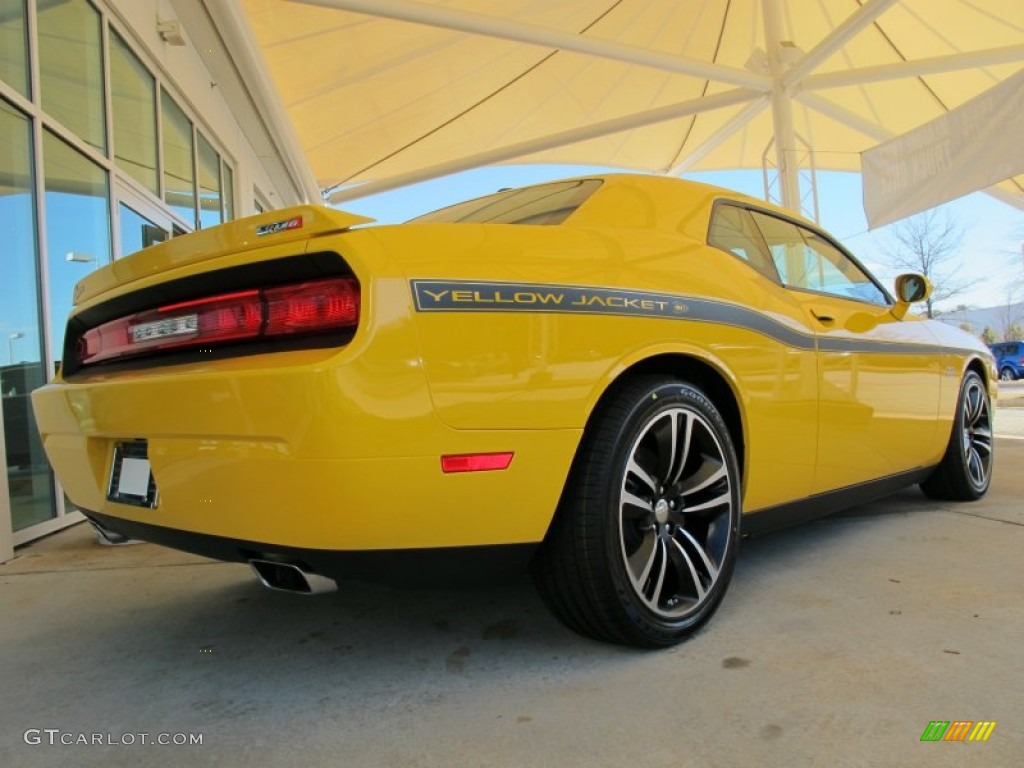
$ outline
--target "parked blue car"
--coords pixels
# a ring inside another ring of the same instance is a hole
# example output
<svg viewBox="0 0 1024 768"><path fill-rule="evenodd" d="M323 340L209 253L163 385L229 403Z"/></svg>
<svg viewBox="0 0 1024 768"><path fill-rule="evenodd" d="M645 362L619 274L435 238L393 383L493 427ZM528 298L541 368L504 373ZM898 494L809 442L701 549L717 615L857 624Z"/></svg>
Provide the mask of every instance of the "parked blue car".
<svg viewBox="0 0 1024 768"><path fill-rule="evenodd" d="M1015 341L992 344L990 348L995 356L1000 380L1005 381L1012 381L1024 377L1024 343Z"/></svg>

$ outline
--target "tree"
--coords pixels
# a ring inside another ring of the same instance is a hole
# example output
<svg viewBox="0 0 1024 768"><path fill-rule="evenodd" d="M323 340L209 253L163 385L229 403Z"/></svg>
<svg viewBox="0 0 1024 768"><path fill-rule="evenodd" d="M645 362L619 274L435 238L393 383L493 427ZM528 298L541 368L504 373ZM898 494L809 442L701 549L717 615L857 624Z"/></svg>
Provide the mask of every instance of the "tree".
<svg viewBox="0 0 1024 768"><path fill-rule="evenodd" d="M992 328L986 325L981 335L982 340L985 344L990 346L996 342L996 335Z"/></svg>
<svg viewBox="0 0 1024 768"><path fill-rule="evenodd" d="M891 236L892 252L889 257L890 266L898 270L908 270L922 274L932 282L934 289L932 296L926 302L926 314L930 319L936 316L934 305L958 295L980 282L980 278L966 279L959 276L962 265L954 264L964 235L963 229L946 214L933 209L896 223L889 230Z"/></svg>
<svg viewBox="0 0 1024 768"><path fill-rule="evenodd" d="M1024 317L1024 304L1015 301L1020 287L1019 281L1011 284L1006 288L1006 304L997 310L1001 333L1004 341L1014 341L1019 340L1020 324Z"/></svg>

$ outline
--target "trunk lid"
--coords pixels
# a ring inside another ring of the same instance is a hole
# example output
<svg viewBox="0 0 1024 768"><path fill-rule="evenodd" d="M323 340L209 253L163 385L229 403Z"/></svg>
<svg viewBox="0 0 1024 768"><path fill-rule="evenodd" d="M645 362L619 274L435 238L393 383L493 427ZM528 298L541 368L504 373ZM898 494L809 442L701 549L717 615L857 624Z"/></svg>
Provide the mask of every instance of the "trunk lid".
<svg viewBox="0 0 1024 768"><path fill-rule="evenodd" d="M213 259L255 247L305 240L316 236L344 231L356 225L368 223L374 219L318 205L302 205L260 214L180 236L130 255L91 273L76 284L73 301L76 306L108 291L154 274L190 264Z"/></svg>

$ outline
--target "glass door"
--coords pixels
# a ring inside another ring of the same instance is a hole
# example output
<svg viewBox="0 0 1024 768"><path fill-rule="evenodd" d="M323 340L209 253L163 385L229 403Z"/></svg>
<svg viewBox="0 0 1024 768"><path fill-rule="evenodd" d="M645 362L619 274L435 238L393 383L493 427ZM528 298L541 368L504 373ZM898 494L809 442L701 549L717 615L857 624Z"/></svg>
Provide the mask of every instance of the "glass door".
<svg viewBox="0 0 1024 768"><path fill-rule="evenodd" d="M172 223L170 217L163 213L155 206L147 201L141 196L126 188L120 188L118 192L116 232L117 232L117 258L121 258L160 242L164 242L172 236Z"/></svg>

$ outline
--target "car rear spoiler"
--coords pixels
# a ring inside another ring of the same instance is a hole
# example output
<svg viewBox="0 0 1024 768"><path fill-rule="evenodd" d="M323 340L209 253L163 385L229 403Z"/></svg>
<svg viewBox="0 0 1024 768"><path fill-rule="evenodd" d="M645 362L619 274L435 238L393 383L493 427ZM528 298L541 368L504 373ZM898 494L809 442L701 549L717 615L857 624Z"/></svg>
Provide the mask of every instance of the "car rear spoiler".
<svg viewBox="0 0 1024 768"><path fill-rule="evenodd" d="M314 236L343 231L357 225L371 222L375 219L317 205L302 205L260 214L174 238L147 248L99 269L80 280L75 287L73 302L78 305L114 288L159 272L253 248L309 239Z"/></svg>

